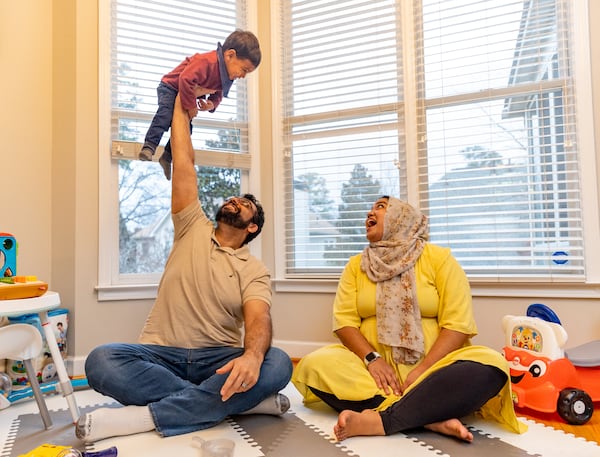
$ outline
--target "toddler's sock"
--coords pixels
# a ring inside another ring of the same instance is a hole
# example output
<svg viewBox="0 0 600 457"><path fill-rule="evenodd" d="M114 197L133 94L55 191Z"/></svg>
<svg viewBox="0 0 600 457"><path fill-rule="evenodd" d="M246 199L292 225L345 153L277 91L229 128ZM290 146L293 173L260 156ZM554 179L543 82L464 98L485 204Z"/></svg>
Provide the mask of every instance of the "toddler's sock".
<svg viewBox="0 0 600 457"><path fill-rule="evenodd" d="M150 431L155 429L155 425L148 406L139 406L131 405L118 408L101 408L85 414L80 417L76 425L76 436L85 442L90 443L110 437L128 435Z"/></svg>
<svg viewBox="0 0 600 457"><path fill-rule="evenodd" d="M144 144L144 145L140 151L138 156L140 160L145 161L151 161L153 160L153 156L156 148L151 146L147 144Z"/></svg>
<svg viewBox="0 0 600 457"><path fill-rule="evenodd" d="M159 163L163 170L165 176L167 180L171 180L171 162L168 158L164 157L164 153L159 159Z"/></svg>
<svg viewBox="0 0 600 457"><path fill-rule="evenodd" d="M287 396L283 394L279 393L268 397L256 406L242 413L242 415L255 414L259 414L282 415L288 410L290 406L290 402Z"/></svg>

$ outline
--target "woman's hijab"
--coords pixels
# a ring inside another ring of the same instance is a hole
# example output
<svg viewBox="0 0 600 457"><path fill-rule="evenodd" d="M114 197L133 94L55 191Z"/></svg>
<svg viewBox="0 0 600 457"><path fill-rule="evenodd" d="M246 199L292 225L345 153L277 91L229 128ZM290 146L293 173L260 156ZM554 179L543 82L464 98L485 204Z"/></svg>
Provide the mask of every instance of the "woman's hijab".
<svg viewBox="0 0 600 457"><path fill-rule="evenodd" d="M364 249L361 262L361 268L373 282L377 283L376 301L377 305L376 313L379 341L392 347L393 358L398 363L415 364L424 354L424 341L420 311L417 300L414 266L422 252L428 237L428 222L427 217L407 203L390 196L384 220L384 230L382 240L372 243Z"/></svg>

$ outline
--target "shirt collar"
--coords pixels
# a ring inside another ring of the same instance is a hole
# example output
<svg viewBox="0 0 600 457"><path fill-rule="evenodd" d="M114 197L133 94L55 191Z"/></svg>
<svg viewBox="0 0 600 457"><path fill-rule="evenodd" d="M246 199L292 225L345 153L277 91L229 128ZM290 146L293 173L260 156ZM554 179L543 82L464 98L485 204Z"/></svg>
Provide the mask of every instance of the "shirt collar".
<svg viewBox="0 0 600 457"><path fill-rule="evenodd" d="M225 246L221 246L217 239L213 229L212 239L215 244L217 249L221 250L244 261L249 259L250 255L250 250L248 245L246 244L237 249L234 249L230 247Z"/></svg>
<svg viewBox="0 0 600 457"><path fill-rule="evenodd" d="M224 97L228 97L228 93L234 81L229 79L227 68L225 62L223 53L223 49L221 43L218 43L217 52L217 57L219 66L219 70L221 79L222 92Z"/></svg>

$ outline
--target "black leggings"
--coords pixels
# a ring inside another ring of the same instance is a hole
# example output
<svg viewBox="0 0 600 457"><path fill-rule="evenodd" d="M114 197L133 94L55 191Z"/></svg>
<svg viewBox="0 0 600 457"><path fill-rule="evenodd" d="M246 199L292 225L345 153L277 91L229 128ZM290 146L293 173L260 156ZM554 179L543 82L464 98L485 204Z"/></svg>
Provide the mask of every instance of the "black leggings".
<svg viewBox="0 0 600 457"><path fill-rule="evenodd" d="M385 410L380 412L385 433L387 435L450 419L463 417L480 409L488 400L497 395L508 380L507 376L500 368L471 361L458 361L432 373L411 390L398 401ZM360 412L365 409L374 409L385 399L381 395L361 401L342 400L331 394L309 387L313 393L338 412L347 409Z"/></svg>

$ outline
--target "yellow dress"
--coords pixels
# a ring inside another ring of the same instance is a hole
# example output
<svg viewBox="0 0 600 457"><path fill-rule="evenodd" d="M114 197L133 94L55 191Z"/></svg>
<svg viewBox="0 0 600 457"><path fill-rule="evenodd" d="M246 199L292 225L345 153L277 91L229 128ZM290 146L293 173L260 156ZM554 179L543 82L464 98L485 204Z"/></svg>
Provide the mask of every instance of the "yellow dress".
<svg viewBox="0 0 600 457"><path fill-rule="evenodd" d="M420 309L426 352L430 350L442 327L472 336L478 334L473 314L470 287L463 270L448 249L427 243L415 266L417 294ZM382 411L401 398L393 394L387 394L377 386L361 359L342 344L334 344L318 349L301 359L293 373L292 382L303 396L306 404L320 400L307 386L332 394L341 399L355 401L365 400L378 395L386 399L375 409ZM378 343L376 317L376 286L360 268L361 254L350 259L340 279L333 309L333 331L345 327L356 327L378 353L395 369L399 378L402 382L415 366L394 363L391 347ZM421 380L433 372L458 360L470 360L497 367L509 375L507 362L500 353L484 346L475 346L470 344L447 355L424 372L407 390L414 388ZM508 381L499 394L484 405L479 413L484 417L492 418L514 432L523 433L527 427L516 418L510 391L510 385Z"/></svg>

